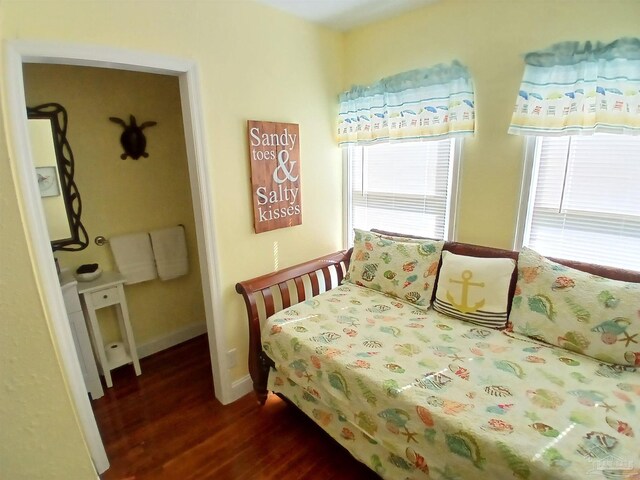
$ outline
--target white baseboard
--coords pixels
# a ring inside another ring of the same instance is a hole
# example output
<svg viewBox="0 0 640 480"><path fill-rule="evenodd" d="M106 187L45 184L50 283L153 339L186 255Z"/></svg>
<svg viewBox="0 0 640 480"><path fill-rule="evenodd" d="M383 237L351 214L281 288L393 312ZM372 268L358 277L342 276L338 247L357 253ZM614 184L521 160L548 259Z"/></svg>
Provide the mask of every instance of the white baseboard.
<svg viewBox="0 0 640 480"><path fill-rule="evenodd" d="M231 402L235 401L253 391L253 384L250 375L246 375L240 379L233 382L231 390Z"/></svg>
<svg viewBox="0 0 640 480"><path fill-rule="evenodd" d="M200 323L188 325L166 335L158 337L138 346L137 349L138 357L143 358L179 344L207 332L206 323L202 322Z"/></svg>

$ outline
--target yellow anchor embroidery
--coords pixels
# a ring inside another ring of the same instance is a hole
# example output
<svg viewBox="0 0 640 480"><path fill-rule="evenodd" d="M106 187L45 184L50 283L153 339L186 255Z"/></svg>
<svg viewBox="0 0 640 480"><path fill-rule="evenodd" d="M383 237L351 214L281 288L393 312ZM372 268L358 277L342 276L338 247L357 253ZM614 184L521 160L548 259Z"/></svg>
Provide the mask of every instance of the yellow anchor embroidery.
<svg viewBox="0 0 640 480"><path fill-rule="evenodd" d="M456 303L452 294L447 290L447 298L450 303L462 313L469 313L474 312L481 308L486 303L484 298L472 306L468 305L468 291L470 286L484 287L485 286L484 282L479 282L475 283L470 281L473 275L469 269L462 272L462 280L449 279L451 283L457 283L462 285L461 298L461 304Z"/></svg>

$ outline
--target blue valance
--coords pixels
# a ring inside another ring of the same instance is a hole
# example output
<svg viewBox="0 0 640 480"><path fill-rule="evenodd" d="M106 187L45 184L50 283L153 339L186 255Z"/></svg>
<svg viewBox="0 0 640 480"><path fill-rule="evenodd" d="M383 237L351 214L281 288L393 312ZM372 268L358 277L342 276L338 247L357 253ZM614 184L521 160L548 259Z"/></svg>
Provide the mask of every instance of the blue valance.
<svg viewBox="0 0 640 480"><path fill-rule="evenodd" d="M585 42L562 42L542 51L529 53L525 57L525 69L513 115L509 133L524 135L557 135L588 134L596 132L617 133L636 135L640 134L640 38L622 38L608 44Z"/></svg>
<svg viewBox="0 0 640 480"><path fill-rule="evenodd" d="M338 140L341 145L421 139L440 139L456 135L473 135L475 124L474 97L473 82L466 67L455 61L450 65L439 64L430 68L410 71L384 78L369 86L355 86L340 95L340 108L338 122Z"/></svg>
<svg viewBox="0 0 640 480"><path fill-rule="evenodd" d="M530 52L525 57L525 64L540 67L552 67L558 65L573 65L585 61L612 60L619 59L636 60L640 60L640 39L636 38L622 38L608 44L601 42L597 42L593 44L589 40L583 43L575 41L569 41L556 44L545 50L537 52Z"/></svg>

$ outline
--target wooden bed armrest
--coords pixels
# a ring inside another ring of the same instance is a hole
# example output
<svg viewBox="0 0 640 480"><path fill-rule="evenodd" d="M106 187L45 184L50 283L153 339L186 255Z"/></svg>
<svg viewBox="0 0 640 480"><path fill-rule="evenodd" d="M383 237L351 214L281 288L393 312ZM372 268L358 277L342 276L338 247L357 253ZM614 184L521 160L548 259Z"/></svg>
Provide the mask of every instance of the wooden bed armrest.
<svg viewBox="0 0 640 480"><path fill-rule="evenodd" d="M278 311L317 295L323 291L329 290L339 285L348 270L351 250L345 250L326 255L306 262L236 284L236 291L243 296L247 311L249 326L249 370L258 400L263 405L267 397L267 381L269 368L273 364L262 350L260 332L261 328L260 301L264 306L264 318L271 316ZM274 300L274 293L280 297L280 307L276 311L277 306ZM292 301L295 294L296 302Z"/></svg>

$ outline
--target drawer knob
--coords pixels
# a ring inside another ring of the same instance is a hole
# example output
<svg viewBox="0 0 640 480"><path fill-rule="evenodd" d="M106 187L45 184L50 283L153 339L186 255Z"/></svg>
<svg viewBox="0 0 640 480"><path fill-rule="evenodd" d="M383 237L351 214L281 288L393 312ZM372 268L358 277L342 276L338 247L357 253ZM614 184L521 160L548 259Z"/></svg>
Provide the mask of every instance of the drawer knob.
<svg viewBox="0 0 640 480"><path fill-rule="evenodd" d="M105 293L103 296L104 299L107 299L108 297L107 293L106 295Z"/></svg>

